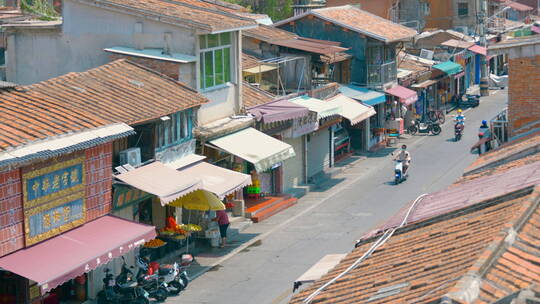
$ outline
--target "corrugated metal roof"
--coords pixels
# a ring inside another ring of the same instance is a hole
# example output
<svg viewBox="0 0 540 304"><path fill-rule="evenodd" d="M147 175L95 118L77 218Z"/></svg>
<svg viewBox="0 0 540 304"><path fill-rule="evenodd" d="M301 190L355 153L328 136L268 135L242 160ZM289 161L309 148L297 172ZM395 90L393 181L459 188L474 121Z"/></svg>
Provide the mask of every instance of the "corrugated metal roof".
<svg viewBox="0 0 540 304"><path fill-rule="evenodd" d="M281 46L300 50L314 53L326 55L338 53L348 50L349 49L345 48L325 43L323 43L311 40L307 40L299 38L299 39L280 40L276 40L271 43L273 44Z"/></svg>
<svg viewBox="0 0 540 304"><path fill-rule="evenodd" d="M270 43L276 40L287 40L294 39L299 36L294 33L288 31L270 26L260 24L257 28L246 30L241 33L245 36L253 38Z"/></svg>
<svg viewBox="0 0 540 304"><path fill-rule="evenodd" d="M83 130L79 132L63 135L51 137L41 140L33 141L18 147L0 152L0 167L28 161L34 159L57 156L90 147L134 134L133 128L125 124L121 123L119 124L113 124L95 128Z"/></svg>

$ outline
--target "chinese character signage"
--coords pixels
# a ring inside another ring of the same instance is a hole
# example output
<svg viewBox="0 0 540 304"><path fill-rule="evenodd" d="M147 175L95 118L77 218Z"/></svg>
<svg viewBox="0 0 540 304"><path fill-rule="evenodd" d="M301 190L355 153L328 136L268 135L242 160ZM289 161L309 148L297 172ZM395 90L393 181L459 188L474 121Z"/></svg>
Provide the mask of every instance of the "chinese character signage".
<svg viewBox="0 0 540 304"><path fill-rule="evenodd" d="M152 195L138 189L121 186L116 186L115 184L114 189L113 204L113 208L117 210L142 201L149 198L152 198Z"/></svg>
<svg viewBox="0 0 540 304"><path fill-rule="evenodd" d="M39 169L23 173L23 187L26 245L28 246L49 238L80 225L85 222L85 194L84 157L79 157Z"/></svg>

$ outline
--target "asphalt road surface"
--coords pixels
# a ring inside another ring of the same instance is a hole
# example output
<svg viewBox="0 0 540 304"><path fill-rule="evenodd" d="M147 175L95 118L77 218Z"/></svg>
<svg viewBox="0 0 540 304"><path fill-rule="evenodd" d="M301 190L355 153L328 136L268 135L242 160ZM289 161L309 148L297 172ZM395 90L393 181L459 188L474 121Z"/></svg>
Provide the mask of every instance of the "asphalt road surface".
<svg viewBox="0 0 540 304"><path fill-rule="evenodd" d="M243 232L262 238L251 246L232 256L218 266L194 280L180 296L168 298L167 303L200 304L204 303L221 304L269 304L286 303L291 294L293 282L309 268L326 254L351 252L354 241L399 210L408 202L425 193L443 189L460 177L464 168L477 158L477 154L470 154L469 149L477 140L477 130L482 119L489 120L505 107L507 96L506 91L501 91L482 99L480 107L466 111L466 125L464 137L460 142L453 142L453 124L447 121L443 126L443 132L438 136L417 135L407 140L412 157L409 180L397 186L391 183L393 176L393 163L387 154L379 153L357 163L329 181L321 188L300 199L298 204L260 223L253 225Z"/></svg>

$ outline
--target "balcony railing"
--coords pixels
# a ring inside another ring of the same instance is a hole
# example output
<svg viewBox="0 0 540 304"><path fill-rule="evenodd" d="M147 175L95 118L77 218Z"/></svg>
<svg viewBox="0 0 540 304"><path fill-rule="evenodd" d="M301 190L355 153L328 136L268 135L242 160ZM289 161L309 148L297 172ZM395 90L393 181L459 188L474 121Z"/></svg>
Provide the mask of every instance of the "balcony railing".
<svg viewBox="0 0 540 304"><path fill-rule="evenodd" d="M395 60L381 65L368 65L368 69L367 86L375 86L382 85L389 82L397 80L397 72Z"/></svg>

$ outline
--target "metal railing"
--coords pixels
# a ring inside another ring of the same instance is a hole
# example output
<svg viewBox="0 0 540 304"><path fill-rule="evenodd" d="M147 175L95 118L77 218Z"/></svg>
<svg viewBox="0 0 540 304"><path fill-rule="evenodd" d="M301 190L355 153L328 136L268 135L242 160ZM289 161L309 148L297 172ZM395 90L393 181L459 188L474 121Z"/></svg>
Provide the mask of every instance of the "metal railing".
<svg viewBox="0 0 540 304"><path fill-rule="evenodd" d="M367 67L368 72L367 83L368 86L380 85L396 80L397 76L396 62L392 61L384 64L378 65L369 64Z"/></svg>
<svg viewBox="0 0 540 304"><path fill-rule="evenodd" d="M493 131L492 133L495 140L497 141L498 145L500 145L508 141L508 125L507 112L507 108L506 108L498 114L493 118L492 118L490 122L491 128Z"/></svg>

